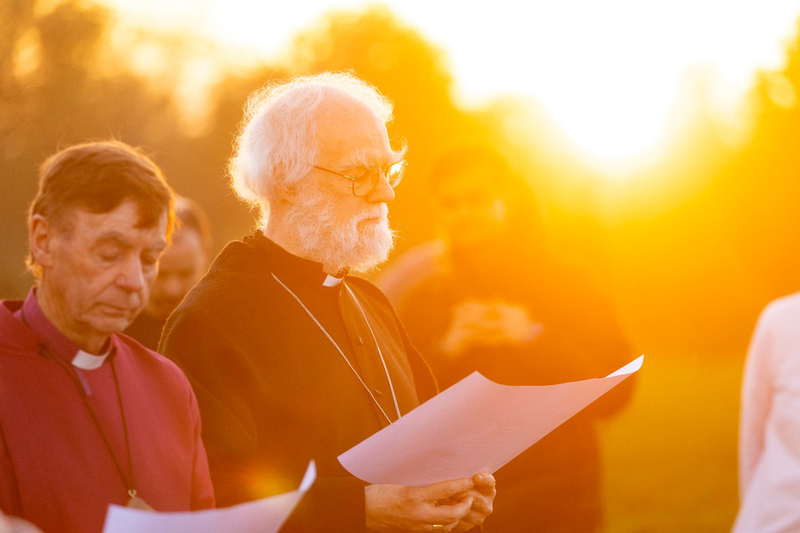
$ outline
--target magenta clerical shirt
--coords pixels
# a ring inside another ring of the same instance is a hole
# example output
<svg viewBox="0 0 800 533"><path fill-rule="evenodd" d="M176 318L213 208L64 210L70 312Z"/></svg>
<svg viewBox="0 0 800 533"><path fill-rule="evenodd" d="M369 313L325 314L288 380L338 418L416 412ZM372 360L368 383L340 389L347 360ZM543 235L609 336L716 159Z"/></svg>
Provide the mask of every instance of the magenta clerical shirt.
<svg viewBox="0 0 800 533"><path fill-rule="evenodd" d="M125 505L131 483L141 498L159 512L213 508L214 500L205 451L200 438L200 420L196 399L184 374L170 361L122 334L111 336L108 356L97 368L88 370L79 360L73 365L76 355L86 356L45 317L31 292L25 301L0 300L0 507L5 513L26 518L47 533L101 533L108 504ZM130 445L126 441L112 365L116 373ZM111 448L112 455L81 396L85 395Z"/></svg>

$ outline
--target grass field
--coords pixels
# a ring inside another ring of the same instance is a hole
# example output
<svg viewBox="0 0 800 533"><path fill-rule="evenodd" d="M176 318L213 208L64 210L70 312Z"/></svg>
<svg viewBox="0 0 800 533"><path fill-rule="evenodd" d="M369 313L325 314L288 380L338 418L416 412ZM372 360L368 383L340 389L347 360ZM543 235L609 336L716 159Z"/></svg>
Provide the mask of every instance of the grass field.
<svg viewBox="0 0 800 533"><path fill-rule="evenodd" d="M724 359L647 353L632 402L625 412L601 428L605 468L606 533L687 532L705 532L730 531L738 504L736 479L737 429L742 358L734 355Z"/></svg>

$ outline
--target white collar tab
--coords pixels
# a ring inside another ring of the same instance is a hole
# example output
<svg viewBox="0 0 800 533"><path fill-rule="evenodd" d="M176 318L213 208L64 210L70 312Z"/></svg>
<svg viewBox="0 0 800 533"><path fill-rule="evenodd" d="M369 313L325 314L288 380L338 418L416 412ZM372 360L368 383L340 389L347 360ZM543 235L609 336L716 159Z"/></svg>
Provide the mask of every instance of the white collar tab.
<svg viewBox="0 0 800 533"><path fill-rule="evenodd" d="M343 281L344 277L339 278L328 274L323 282L323 286L328 287L334 287L339 285Z"/></svg>
<svg viewBox="0 0 800 533"><path fill-rule="evenodd" d="M95 370L101 367L110 352L100 355L93 355L81 350L79 350L71 362L73 366L82 370Z"/></svg>

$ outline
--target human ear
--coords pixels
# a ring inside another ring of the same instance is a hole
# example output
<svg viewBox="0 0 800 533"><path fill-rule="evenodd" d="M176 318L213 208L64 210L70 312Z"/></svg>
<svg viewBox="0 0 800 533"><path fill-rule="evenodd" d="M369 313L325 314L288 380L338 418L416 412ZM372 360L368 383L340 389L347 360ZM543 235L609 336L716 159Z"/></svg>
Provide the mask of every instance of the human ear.
<svg viewBox="0 0 800 533"><path fill-rule="evenodd" d="M53 230L52 226L44 216L37 214L31 218L29 226L29 245L31 256L34 262L42 267L51 267L53 264L52 250Z"/></svg>

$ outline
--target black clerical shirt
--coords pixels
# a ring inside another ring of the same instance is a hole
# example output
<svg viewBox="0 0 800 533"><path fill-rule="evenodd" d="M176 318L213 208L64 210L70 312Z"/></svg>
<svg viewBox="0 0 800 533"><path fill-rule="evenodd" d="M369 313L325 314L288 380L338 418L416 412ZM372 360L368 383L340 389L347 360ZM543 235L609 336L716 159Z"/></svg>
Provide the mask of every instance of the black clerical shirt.
<svg viewBox="0 0 800 533"><path fill-rule="evenodd" d="M350 277L334 286L320 264L293 256L259 233L242 241L228 244L206 274L172 315L165 328L161 351L180 365L190 379L197 396L203 423L203 436L219 506L229 505L296 488L310 458L316 460L320 477L285 527L283 531L362 531L364 527L364 483L346 473L335 457L396 419L398 409L403 415L436 393L436 386L428 367L410 343L387 298L366 280Z"/></svg>

